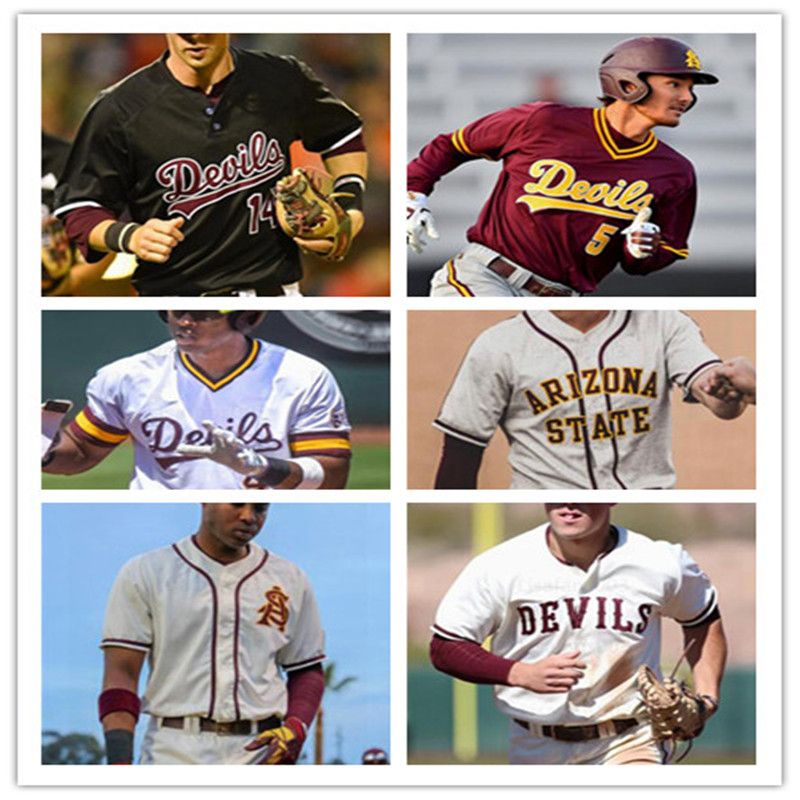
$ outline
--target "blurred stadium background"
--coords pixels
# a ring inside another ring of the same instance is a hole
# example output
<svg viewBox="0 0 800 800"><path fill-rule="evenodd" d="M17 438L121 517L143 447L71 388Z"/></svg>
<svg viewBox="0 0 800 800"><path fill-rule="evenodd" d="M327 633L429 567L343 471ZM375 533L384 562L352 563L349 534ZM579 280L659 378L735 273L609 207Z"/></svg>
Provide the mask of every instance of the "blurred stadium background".
<svg viewBox="0 0 800 800"><path fill-rule="evenodd" d="M367 223L355 243L345 265L331 265L310 256L305 261L304 293L313 295L380 296L389 295L389 162L390 140L389 89L389 36L384 34L263 34L232 34L232 44L237 47L293 55L307 63L324 82L362 116L369 159L369 181L364 207ZM97 93L132 72L158 59L166 48L162 34L44 34L42 38L42 130L71 141L85 111ZM297 143L292 149L292 163L322 166L317 156L306 151Z"/></svg>
<svg viewBox="0 0 800 800"><path fill-rule="evenodd" d="M699 102L677 129L657 128L657 136L689 158L696 168L699 187L698 210L690 240L691 256L683 265L675 265L641 279L616 269L601 285L596 295L754 296L755 292L755 36L748 34L691 34L680 32L670 34L691 44L698 51L704 67L720 78L719 85L698 87ZM408 41L408 159L413 158L436 134L449 132L489 113L526 102L546 100L573 105L595 106L600 89L597 71L602 57L627 34L577 34L412 34ZM473 224L499 173L497 164L480 160L460 167L437 184L431 204L441 238L429 244L422 255L409 254L408 294L427 295L430 274L464 247L466 229Z"/></svg>
<svg viewBox="0 0 800 800"><path fill-rule="evenodd" d="M475 554L546 521L542 505L438 504L409 504L408 513L408 763L507 763L508 719L495 709L490 686L472 686L435 671L426 657L431 626L438 603L459 572ZM755 604L755 504L620 504L612 512L612 521L652 537L682 543L717 585L729 651L719 712L713 717L683 763L755 764L756 707L755 684L756 657ZM670 620L663 621L662 667L670 672L683 649L680 627ZM677 674L684 679L690 676L684 664Z"/></svg>
<svg viewBox="0 0 800 800"><path fill-rule="evenodd" d="M272 311L254 335L302 353L320 361L332 371L344 395L352 427L353 458L348 488L389 488L389 312L286 312ZM45 311L42 316L42 398L60 398L73 400L72 417L84 406L86 385L98 368L119 358L149 349L169 339L166 326L154 311ZM127 488L132 470L133 448L127 441L92 470L75 476L42 475L42 489L94 489Z"/></svg>

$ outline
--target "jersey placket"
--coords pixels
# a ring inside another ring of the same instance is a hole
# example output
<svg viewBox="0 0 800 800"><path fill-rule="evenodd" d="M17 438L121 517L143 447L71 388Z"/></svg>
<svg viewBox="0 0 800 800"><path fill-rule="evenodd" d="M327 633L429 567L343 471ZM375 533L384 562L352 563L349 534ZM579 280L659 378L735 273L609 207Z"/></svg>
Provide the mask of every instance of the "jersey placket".
<svg viewBox="0 0 800 800"><path fill-rule="evenodd" d="M241 578L241 572L237 569L231 569L230 565L226 568L222 568L217 579L219 602L219 611L216 647L216 657L217 673L216 677L217 691L217 699L215 705L215 719L222 721L229 721L237 718L234 697L237 675L236 651L238 646L236 622L238 618L237 599L237 586Z"/></svg>

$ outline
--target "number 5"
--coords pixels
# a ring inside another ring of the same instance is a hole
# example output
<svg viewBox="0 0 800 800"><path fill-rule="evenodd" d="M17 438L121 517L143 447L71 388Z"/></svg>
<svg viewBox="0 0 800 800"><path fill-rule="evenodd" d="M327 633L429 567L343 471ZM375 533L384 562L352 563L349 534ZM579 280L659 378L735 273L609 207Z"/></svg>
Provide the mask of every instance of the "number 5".
<svg viewBox="0 0 800 800"><path fill-rule="evenodd" d="M585 247L585 252L593 256L599 255L605 248L613 235L618 232L619 227L606 223L602 223L596 230L592 238Z"/></svg>

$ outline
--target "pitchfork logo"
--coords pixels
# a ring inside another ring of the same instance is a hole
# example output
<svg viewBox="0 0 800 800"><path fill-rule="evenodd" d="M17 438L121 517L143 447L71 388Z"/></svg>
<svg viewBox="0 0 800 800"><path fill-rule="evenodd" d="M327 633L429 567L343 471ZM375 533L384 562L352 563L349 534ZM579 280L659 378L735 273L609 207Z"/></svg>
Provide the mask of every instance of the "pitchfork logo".
<svg viewBox="0 0 800 800"><path fill-rule="evenodd" d="M168 204L167 214L178 213L189 219L200 209L218 202L229 196L270 181L284 172L287 161L277 140L268 138L264 131L255 131L246 143L239 143L236 147L236 152L215 163L203 166L193 158L179 157L169 160L157 168L155 176L159 184L168 190L162 195L164 202Z"/></svg>

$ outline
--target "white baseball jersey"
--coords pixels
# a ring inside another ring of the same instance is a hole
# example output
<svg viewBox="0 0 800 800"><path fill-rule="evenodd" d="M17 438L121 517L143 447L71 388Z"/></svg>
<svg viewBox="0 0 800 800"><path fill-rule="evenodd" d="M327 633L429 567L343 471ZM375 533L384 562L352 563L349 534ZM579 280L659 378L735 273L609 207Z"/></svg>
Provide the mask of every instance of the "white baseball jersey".
<svg viewBox="0 0 800 800"><path fill-rule="evenodd" d="M131 435L135 452L135 464L130 489L170 488L175 489L242 489L244 477L231 469L203 457L177 455L176 450L180 444L207 444L208 433L201 424L206 419L234 433L240 440L262 454L280 458L309 455L350 456L349 427L343 397L331 373L319 362L287 349L257 339L252 341L246 358L222 378L211 380L171 341L139 354L118 360L100 369L87 386L87 404L70 425L70 431L77 437L102 447L114 447Z"/></svg>
<svg viewBox="0 0 800 800"><path fill-rule="evenodd" d="M546 311L525 312L488 329L475 340L463 362L434 425L443 432L485 448L499 425L510 443L509 461L513 472L511 488L540 489L574 488L613 489L672 488L676 478L671 456L670 386L675 384L683 390L685 400L695 402L689 391L697 376L721 359L704 343L700 329L687 314L675 311L613 311L589 332L583 333Z"/></svg>
<svg viewBox="0 0 800 800"><path fill-rule="evenodd" d="M470 562L447 592L437 611L433 632L445 638L481 643L492 634L491 652L505 658L532 663L551 655L579 651L587 667L583 678L566 694L542 694L511 686L494 686L495 701L499 709L509 716L542 724L577 725L633 716L639 701L634 678L639 665L646 664L659 673L662 616L673 618L684 626L698 625L708 620L717 607L716 592L709 579L680 545L655 540L617 526L614 548L600 555L586 571L556 558L547 545L548 527L547 523L485 551Z"/></svg>
<svg viewBox="0 0 800 800"><path fill-rule="evenodd" d="M308 667L324 660L324 635L314 594L304 573L298 566L250 542L247 557L225 565L205 555L190 536L173 545L135 557L121 569L108 600L101 647L121 647L147 652L150 672L142 699L142 711L157 717L198 716L221 722L262 719L286 712L287 692L280 672Z"/></svg>

